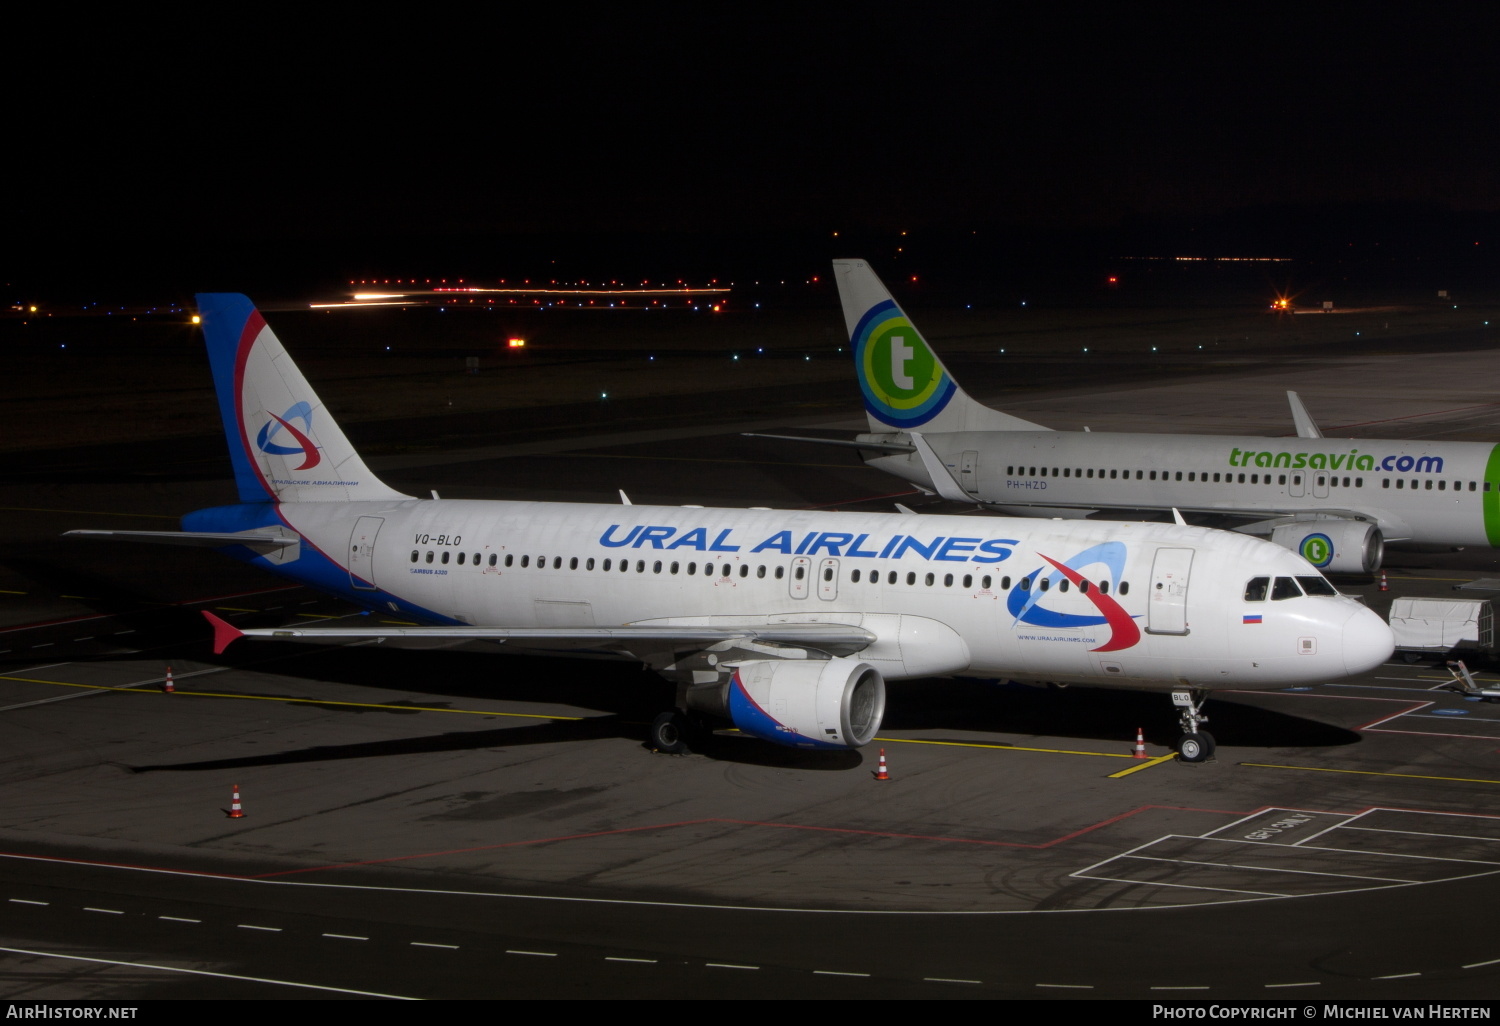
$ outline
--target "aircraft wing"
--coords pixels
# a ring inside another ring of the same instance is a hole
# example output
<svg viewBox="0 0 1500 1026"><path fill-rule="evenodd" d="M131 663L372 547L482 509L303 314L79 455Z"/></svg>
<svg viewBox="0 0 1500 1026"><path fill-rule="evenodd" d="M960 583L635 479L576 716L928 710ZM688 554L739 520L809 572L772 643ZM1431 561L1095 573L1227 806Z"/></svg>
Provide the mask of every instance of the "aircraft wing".
<svg viewBox="0 0 1500 1026"><path fill-rule="evenodd" d="M419 638L433 640L529 641L560 648L611 648L626 651L641 643L698 645L704 648L725 643L780 649L815 650L833 655L847 655L862 650L876 641L876 634L858 626L820 623L771 623L725 627L653 625L534 627L437 626L317 627L294 626L243 630L206 611L201 611L215 631L214 650L218 655L231 643L243 637L281 640L322 642L351 639Z"/></svg>

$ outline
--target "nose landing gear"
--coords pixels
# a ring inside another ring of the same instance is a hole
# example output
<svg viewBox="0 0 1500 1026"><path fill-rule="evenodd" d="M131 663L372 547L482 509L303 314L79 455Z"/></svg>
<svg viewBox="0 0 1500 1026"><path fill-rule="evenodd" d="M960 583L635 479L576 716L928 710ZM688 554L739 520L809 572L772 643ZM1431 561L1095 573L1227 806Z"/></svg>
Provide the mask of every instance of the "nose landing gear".
<svg viewBox="0 0 1500 1026"><path fill-rule="evenodd" d="M1211 734L1198 728L1209 720L1201 711L1207 696L1203 692L1184 689L1177 689L1172 692L1172 702L1178 709L1183 735L1177 739L1175 746L1179 758L1185 762L1197 763L1206 761L1212 757L1215 749L1215 742Z"/></svg>

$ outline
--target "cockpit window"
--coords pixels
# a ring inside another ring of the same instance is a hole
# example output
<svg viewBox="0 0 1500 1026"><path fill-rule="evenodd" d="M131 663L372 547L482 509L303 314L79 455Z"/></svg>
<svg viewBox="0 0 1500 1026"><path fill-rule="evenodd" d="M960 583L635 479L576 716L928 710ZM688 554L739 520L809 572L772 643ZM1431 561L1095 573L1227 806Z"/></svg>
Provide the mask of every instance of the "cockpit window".
<svg viewBox="0 0 1500 1026"><path fill-rule="evenodd" d="M1295 579L1288 577L1277 577L1274 582L1272 593L1272 601L1299 597L1303 594Z"/></svg>
<svg viewBox="0 0 1500 1026"><path fill-rule="evenodd" d="M1270 582L1270 577L1258 577L1250 580L1245 588L1244 600L1257 602L1266 600Z"/></svg>
<svg viewBox="0 0 1500 1026"><path fill-rule="evenodd" d="M1310 596L1337 596L1337 592L1327 580L1321 576L1297 576L1297 580L1306 594Z"/></svg>

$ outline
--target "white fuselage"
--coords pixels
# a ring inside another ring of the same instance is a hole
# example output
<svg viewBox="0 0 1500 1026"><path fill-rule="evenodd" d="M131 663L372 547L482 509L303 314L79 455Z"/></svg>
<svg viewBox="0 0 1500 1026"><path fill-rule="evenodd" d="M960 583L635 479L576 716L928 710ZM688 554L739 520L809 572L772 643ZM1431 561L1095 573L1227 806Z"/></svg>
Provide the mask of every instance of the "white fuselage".
<svg viewBox="0 0 1500 1026"><path fill-rule="evenodd" d="M274 507L281 520L302 537L301 553L286 561L252 556L257 565L345 595L396 616L425 623L554 627L816 622L862 626L878 639L858 656L890 678L960 674L1143 688L1270 688L1337 678L1369 669L1389 655L1389 631L1378 617L1347 597L1304 595L1281 601L1245 601L1249 579L1317 575L1301 558L1272 544L1242 535L1163 524L1058 522L1020 519L465 500L287 503Z"/></svg>
<svg viewBox="0 0 1500 1026"><path fill-rule="evenodd" d="M1019 512L1041 506L1063 516L1062 510L1159 509L1247 514L1331 513L1373 520L1390 543L1449 547L1500 546L1500 447L1489 443L1442 442L1049 431L988 431L923 435L966 493L987 506ZM873 466L930 488L932 481L916 455L884 455L867 460Z"/></svg>

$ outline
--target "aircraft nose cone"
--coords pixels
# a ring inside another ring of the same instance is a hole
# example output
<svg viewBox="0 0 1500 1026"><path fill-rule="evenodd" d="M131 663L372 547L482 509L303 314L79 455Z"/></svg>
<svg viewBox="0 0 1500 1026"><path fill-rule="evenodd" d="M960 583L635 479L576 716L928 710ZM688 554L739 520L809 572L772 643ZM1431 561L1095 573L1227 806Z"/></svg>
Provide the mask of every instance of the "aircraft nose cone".
<svg viewBox="0 0 1500 1026"><path fill-rule="evenodd" d="M1343 630L1343 657L1347 674L1354 675L1367 672L1382 664L1393 654L1395 642L1394 635L1388 624L1372 611L1362 607L1357 609L1345 624Z"/></svg>

